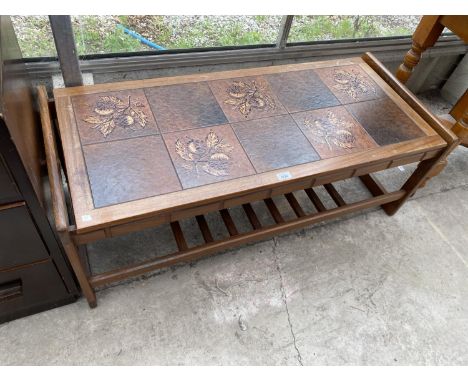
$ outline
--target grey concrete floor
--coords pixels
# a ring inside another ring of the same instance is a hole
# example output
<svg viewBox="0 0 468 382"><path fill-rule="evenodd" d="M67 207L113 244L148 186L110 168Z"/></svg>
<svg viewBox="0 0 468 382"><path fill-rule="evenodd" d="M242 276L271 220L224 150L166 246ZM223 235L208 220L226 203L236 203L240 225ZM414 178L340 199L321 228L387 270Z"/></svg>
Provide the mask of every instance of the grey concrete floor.
<svg viewBox="0 0 468 382"><path fill-rule="evenodd" d="M189 265L176 267L99 291L97 309L90 310L84 298L73 304L0 325L0 364L95 365L149 364L158 365L356 365L468 365L468 149L460 147L450 156L447 168L423 188L392 218L377 208L210 257ZM171 251L175 247L166 228L162 227L89 246L89 256L93 271L97 272ZM377 174L389 189L396 189L407 177L414 165ZM367 196L359 182L348 180L338 184L348 202ZM183 225L193 245L200 239L192 220ZM208 222L218 235L224 234L220 219L213 215ZM248 223L240 212L234 214L240 227ZM256 205L258 214L265 217L267 212ZM284 203L280 206L285 214L292 213Z"/></svg>

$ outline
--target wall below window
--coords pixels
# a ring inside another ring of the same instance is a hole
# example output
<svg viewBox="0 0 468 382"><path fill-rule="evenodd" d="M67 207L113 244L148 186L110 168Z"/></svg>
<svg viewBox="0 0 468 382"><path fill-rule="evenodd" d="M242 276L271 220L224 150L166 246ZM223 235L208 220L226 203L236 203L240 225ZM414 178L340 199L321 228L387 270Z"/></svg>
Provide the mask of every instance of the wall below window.
<svg viewBox="0 0 468 382"><path fill-rule="evenodd" d="M81 60L81 68L84 73L92 73L95 83L103 83L200 73L255 67L344 58L362 55L366 51L373 52L394 74L411 45L411 38L348 42L342 42L289 46L284 49L272 48L259 48L218 51L198 51L170 54L99 58L93 59ZM435 46L424 53L421 61L407 85L413 92L417 93L442 87L466 52L468 47L455 37L444 37ZM56 73L60 73L58 62L32 62L27 65L31 75L36 83L46 84L50 91L52 87L51 76Z"/></svg>

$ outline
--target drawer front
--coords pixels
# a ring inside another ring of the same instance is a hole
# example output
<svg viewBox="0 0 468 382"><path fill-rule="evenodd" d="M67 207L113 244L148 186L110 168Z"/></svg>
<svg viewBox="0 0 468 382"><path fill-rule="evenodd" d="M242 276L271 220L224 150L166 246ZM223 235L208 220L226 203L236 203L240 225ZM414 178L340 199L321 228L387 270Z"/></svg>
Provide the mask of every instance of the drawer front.
<svg viewBox="0 0 468 382"><path fill-rule="evenodd" d="M0 271L0 322L8 321L22 313L33 311L42 305L50 304L62 300L69 295L60 276L51 260L47 261L9 271Z"/></svg>
<svg viewBox="0 0 468 382"><path fill-rule="evenodd" d="M49 258L48 252L25 205L21 205L10 208L0 209L0 270L33 262Z"/></svg>
<svg viewBox="0 0 468 382"><path fill-rule="evenodd" d="M13 180L10 175L4 162L2 157L0 155L0 204L3 204L21 200L21 196Z"/></svg>

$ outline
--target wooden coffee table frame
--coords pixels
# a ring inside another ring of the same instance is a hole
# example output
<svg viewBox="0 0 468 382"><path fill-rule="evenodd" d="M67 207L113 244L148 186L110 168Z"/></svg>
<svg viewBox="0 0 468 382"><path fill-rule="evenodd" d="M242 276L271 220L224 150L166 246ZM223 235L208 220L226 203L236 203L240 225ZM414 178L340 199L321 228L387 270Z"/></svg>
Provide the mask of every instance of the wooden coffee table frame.
<svg viewBox="0 0 468 382"><path fill-rule="evenodd" d="M118 219L107 224L78 229L74 223L74 213L68 213L63 184L60 159L51 118L52 104L48 102L46 88L40 87L38 91L48 171L51 190L51 199L55 225L71 264L90 307L95 307L97 303L94 289L98 287L176 264L187 262L233 247L265 238L375 206L381 206L388 215L393 215L430 175L437 163L444 160L459 142L457 137L435 117L371 54L367 53L361 58L404 101L405 105L420 117L434 131L435 135L379 148L374 156L370 151L348 155L339 159L339 165L334 164L333 168L320 168L312 175L306 171L306 165L295 166L295 179L286 181L279 181L275 184L261 185L257 188L230 194L224 197L200 195L200 201L191 203L162 214L160 209L152 213L148 212L128 219ZM79 247L92 242L164 224L170 224L178 249L175 253L100 274L89 275L79 256ZM388 192L370 173L413 162L421 162L399 191ZM333 182L358 176L373 196L365 200L348 204L333 186ZM179 220L195 216L205 243L191 248L187 245ZM204 215L218 211L230 236L220 240L214 240ZM229 208L241 205L253 229L249 232L239 233L229 212ZM287 221L279 211L271 197L283 194L297 217ZM263 200L275 223L266 227L256 214L250 203ZM315 207L316 213L306 214L292 192L301 190L305 192ZM327 209L312 188L323 185L335 203L337 208Z"/></svg>

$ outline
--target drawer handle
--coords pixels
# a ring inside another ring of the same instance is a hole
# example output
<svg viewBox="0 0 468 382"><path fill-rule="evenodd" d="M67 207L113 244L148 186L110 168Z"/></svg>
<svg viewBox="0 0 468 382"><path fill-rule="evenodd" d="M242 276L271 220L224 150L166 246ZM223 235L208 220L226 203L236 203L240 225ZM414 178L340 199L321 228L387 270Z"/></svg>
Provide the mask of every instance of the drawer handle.
<svg viewBox="0 0 468 382"><path fill-rule="evenodd" d="M22 285L21 278L17 280L9 281L9 282L2 284L0 284L0 303L4 302L11 299L16 298L21 296L23 292L22 289Z"/></svg>

